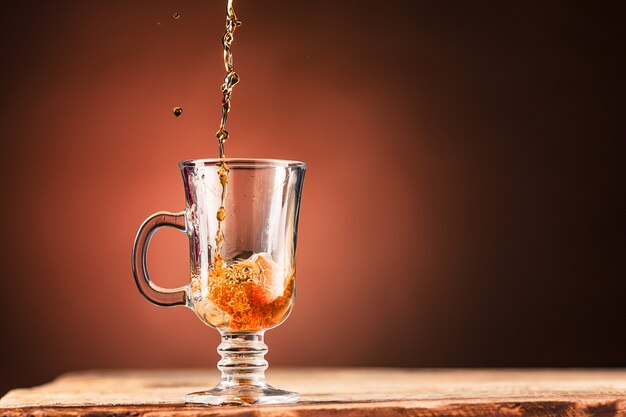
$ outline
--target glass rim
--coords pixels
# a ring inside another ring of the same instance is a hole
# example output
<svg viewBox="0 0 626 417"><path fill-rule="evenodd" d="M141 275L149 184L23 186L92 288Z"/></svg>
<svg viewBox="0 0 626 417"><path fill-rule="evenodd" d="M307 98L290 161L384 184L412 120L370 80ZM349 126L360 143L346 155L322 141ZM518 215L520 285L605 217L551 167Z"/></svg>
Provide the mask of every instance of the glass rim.
<svg viewBox="0 0 626 417"><path fill-rule="evenodd" d="M248 168L252 167L261 168L286 167L287 168L302 168L306 169L307 166L305 162L293 160L270 159L262 158L226 158L222 159L216 158L209 158L205 159L192 159L180 161L178 166L181 168L187 167L188 168L202 166L213 166L217 167L222 162L226 162L231 170L244 167Z"/></svg>

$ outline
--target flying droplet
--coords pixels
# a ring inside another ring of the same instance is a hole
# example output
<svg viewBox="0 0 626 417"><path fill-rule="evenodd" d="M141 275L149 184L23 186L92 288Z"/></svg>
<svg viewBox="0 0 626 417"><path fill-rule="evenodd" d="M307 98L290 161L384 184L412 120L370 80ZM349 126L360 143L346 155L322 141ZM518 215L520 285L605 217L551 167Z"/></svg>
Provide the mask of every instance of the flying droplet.
<svg viewBox="0 0 626 417"><path fill-rule="evenodd" d="M183 110L182 107L175 107L173 110L173 115L176 117L178 117L182 115L183 114Z"/></svg>
<svg viewBox="0 0 626 417"><path fill-rule="evenodd" d="M179 20L181 16L180 13L177 12L173 14L174 19Z"/></svg>

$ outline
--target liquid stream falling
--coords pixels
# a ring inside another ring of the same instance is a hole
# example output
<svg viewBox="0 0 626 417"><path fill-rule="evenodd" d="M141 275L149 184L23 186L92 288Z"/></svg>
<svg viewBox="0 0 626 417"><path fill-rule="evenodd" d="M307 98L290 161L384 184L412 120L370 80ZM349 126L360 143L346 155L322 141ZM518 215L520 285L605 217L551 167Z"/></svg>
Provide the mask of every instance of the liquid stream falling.
<svg viewBox="0 0 626 417"><path fill-rule="evenodd" d="M295 275L293 271L285 275L267 253L256 253L246 259L227 262L221 257L224 240L223 226L227 215L225 207L228 180L230 171L225 159L224 145L229 136L226 126L231 106L232 89L239 81L239 77L234 68L231 46L234 39L234 32L241 24L234 13L233 0L227 0L226 30L222 39L224 51L224 62L226 73L221 89L222 93L221 120L216 136L218 140L220 161L217 172L221 187L220 206L216 214L217 222L216 243L212 267L206 281L206 287L203 288L201 277L192 278L192 294L199 294L194 299L195 309L201 319L211 326L240 331L252 331L266 329L280 323L291 305L295 282Z"/></svg>

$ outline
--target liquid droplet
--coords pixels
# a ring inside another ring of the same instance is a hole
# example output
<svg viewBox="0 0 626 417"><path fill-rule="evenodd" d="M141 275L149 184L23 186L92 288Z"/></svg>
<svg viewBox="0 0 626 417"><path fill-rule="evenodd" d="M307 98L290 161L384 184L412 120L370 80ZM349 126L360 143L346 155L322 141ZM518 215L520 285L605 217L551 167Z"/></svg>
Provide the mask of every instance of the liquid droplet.
<svg viewBox="0 0 626 417"><path fill-rule="evenodd" d="M235 71L231 71L226 75L224 80L224 84L227 88L231 88L235 86L239 81L240 80L238 75Z"/></svg>
<svg viewBox="0 0 626 417"><path fill-rule="evenodd" d="M175 107L172 112L175 117L178 117L182 115L183 114L183 110L182 107Z"/></svg>
<svg viewBox="0 0 626 417"><path fill-rule="evenodd" d="M217 220L221 222L222 221L225 219L225 210L223 206L219 208L217 214Z"/></svg>
<svg viewBox="0 0 626 417"><path fill-rule="evenodd" d="M181 16L180 13L177 12L173 14L174 19L179 20Z"/></svg>

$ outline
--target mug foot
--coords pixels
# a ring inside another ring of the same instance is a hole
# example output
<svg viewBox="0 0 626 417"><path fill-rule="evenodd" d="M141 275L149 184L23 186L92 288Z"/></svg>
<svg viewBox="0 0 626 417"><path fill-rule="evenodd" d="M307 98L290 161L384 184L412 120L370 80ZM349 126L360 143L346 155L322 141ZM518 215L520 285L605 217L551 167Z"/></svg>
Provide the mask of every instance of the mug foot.
<svg viewBox="0 0 626 417"><path fill-rule="evenodd" d="M298 403L300 396L298 393L277 389L267 384L259 386L257 385L237 385L229 387L223 387L219 385L210 390L191 393L186 395L185 402L192 404L217 405L240 405L238 406L269 404L285 404Z"/></svg>

